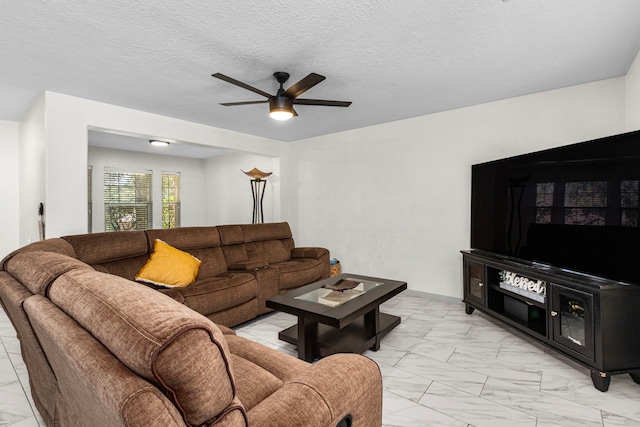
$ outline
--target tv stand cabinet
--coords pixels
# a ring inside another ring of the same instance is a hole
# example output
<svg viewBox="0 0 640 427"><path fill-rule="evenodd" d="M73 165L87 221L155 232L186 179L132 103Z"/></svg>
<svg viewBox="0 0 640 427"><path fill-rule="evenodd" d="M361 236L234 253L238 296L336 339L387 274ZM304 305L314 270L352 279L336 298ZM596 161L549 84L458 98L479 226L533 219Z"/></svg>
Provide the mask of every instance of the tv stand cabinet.
<svg viewBox="0 0 640 427"><path fill-rule="evenodd" d="M465 312L470 315L477 309L519 330L591 369L591 378L595 387L602 392L608 391L611 375L628 373L636 383L640 384L640 286L624 283L476 250L462 251Z"/></svg>

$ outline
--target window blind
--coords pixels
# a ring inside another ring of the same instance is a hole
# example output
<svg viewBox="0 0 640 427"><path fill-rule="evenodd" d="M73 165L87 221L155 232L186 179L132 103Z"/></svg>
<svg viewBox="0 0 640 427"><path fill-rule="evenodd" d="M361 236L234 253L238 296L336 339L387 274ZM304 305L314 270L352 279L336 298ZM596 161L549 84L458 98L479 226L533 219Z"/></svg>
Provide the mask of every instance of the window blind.
<svg viewBox="0 0 640 427"><path fill-rule="evenodd" d="M180 178L181 176L179 172L163 172L162 177L162 228L174 228L180 226Z"/></svg>
<svg viewBox="0 0 640 427"><path fill-rule="evenodd" d="M152 227L152 171L135 172L114 170L105 167L104 178L105 228L106 231L119 231L144 230Z"/></svg>

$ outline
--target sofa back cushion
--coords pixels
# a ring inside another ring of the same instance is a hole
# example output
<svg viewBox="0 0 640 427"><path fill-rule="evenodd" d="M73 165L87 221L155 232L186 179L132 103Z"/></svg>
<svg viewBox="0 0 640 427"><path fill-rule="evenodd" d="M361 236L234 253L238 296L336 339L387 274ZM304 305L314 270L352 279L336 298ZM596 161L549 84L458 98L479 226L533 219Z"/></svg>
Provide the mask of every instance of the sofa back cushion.
<svg viewBox="0 0 640 427"><path fill-rule="evenodd" d="M77 258L98 270L133 280L135 275L148 259L149 249L144 231L119 231L67 236L62 237L74 248Z"/></svg>
<svg viewBox="0 0 640 427"><path fill-rule="evenodd" d="M212 419L229 408L234 399L236 391L230 365L229 352L223 334L213 323L203 316L160 293L144 286L118 277L93 271L73 270L61 276L50 287L49 296L52 301L90 333L131 370L163 390L181 412L187 424L198 425Z"/></svg>
<svg viewBox="0 0 640 427"><path fill-rule="evenodd" d="M291 252L294 247L294 242L290 228L287 222L279 223L255 224L246 224L241 226L246 249L249 260L262 260L270 264L287 261L291 260Z"/></svg>
<svg viewBox="0 0 640 427"><path fill-rule="evenodd" d="M224 225L220 226L217 226L220 236L223 252L227 263L230 268L241 263L245 263L249 261L243 238L242 227L241 225Z"/></svg>
<svg viewBox="0 0 640 427"><path fill-rule="evenodd" d="M45 240L34 242L16 250L5 256L3 260L0 263L0 270L4 269L5 263L19 253L31 251L48 252L53 252L58 253L72 257L75 257L75 252L72 246L65 240L61 238L51 238Z"/></svg>
<svg viewBox="0 0 640 427"><path fill-rule="evenodd" d="M74 258L54 252L33 251L19 252L6 262L5 270L34 294L47 296L49 285L62 274L75 269L94 271L90 266Z"/></svg>
<svg viewBox="0 0 640 427"><path fill-rule="evenodd" d="M199 272L197 278L200 279L222 275L228 271L227 264L221 247L220 238L217 227L186 227L170 229L155 229L145 231L149 247L153 249L156 238L176 248L189 253L201 261Z"/></svg>

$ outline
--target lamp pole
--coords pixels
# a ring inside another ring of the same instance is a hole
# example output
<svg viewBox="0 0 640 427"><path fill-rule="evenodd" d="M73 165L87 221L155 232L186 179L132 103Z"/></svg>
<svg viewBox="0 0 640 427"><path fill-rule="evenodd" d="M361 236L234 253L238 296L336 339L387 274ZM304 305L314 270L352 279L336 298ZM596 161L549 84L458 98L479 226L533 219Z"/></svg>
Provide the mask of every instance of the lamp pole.
<svg viewBox="0 0 640 427"><path fill-rule="evenodd" d="M267 182L264 178L271 175L273 172L263 172L256 168L253 168L250 172L241 171L252 178L250 181L253 199L253 210L252 223L264 223L263 204L263 200Z"/></svg>

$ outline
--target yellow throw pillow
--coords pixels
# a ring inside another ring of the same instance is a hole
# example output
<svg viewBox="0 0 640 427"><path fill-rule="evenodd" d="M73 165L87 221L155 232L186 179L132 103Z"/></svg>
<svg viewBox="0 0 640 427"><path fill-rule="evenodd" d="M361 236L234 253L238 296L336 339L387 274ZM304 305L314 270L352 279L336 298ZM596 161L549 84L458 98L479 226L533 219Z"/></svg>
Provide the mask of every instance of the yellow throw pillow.
<svg viewBox="0 0 640 427"><path fill-rule="evenodd" d="M200 267L201 261L192 255L188 253L175 248L156 238L154 245L154 250L146 264L142 267L135 277L136 281L143 282L165 287L186 287L195 281Z"/></svg>

